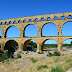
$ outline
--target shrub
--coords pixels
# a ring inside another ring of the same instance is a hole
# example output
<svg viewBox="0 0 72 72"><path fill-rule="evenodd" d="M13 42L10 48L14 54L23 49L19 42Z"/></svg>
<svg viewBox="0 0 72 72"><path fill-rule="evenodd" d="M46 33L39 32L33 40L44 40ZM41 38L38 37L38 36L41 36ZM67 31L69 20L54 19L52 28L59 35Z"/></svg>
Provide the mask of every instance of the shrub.
<svg viewBox="0 0 72 72"><path fill-rule="evenodd" d="M0 49L0 54L3 54L4 53L3 50Z"/></svg>
<svg viewBox="0 0 72 72"><path fill-rule="evenodd" d="M47 56L49 56L48 53Z"/></svg>
<svg viewBox="0 0 72 72"><path fill-rule="evenodd" d="M45 69L49 67L46 65L41 65L37 67L37 70L40 70L44 68Z"/></svg>
<svg viewBox="0 0 72 72"><path fill-rule="evenodd" d="M17 58L21 58L21 55L19 54L17 54Z"/></svg>
<svg viewBox="0 0 72 72"><path fill-rule="evenodd" d="M8 55L7 52L4 52L2 55L2 56L4 60L8 59Z"/></svg>
<svg viewBox="0 0 72 72"><path fill-rule="evenodd" d="M46 52L50 50L45 50Z"/></svg>
<svg viewBox="0 0 72 72"><path fill-rule="evenodd" d="M59 61L59 57L52 59L55 61L53 62L58 62Z"/></svg>
<svg viewBox="0 0 72 72"><path fill-rule="evenodd" d="M28 51L25 53L28 54L30 52Z"/></svg>
<svg viewBox="0 0 72 72"><path fill-rule="evenodd" d="M64 72L64 69L60 66L59 66L55 67L56 68L52 67L50 68L50 72Z"/></svg>
<svg viewBox="0 0 72 72"><path fill-rule="evenodd" d="M38 54L44 54L44 52L38 52Z"/></svg>
<svg viewBox="0 0 72 72"><path fill-rule="evenodd" d="M37 59L34 59L33 57L29 59L34 63L37 62Z"/></svg>
<svg viewBox="0 0 72 72"><path fill-rule="evenodd" d="M14 53L10 53L10 58L14 58L14 55L13 57Z"/></svg>
<svg viewBox="0 0 72 72"><path fill-rule="evenodd" d="M54 56L60 56L62 54L58 51L55 51L54 54Z"/></svg>
<svg viewBox="0 0 72 72"><path fill-rule="evenodd" d="M53 54L52 53L48 51L48 56L53 56Z"/></svg>
<svg viewBox="0 0 72 72"><path fill-rule="evenodd" d="M72 62L72 59L66 59L66 62Z"/></svg>
<svg viewBox="0 0 72 72"><path fill-rule="evenodd" d="M35 52L36 52L36 50L32 51Z"/></svg>
<svg viewBox="0 0 72 72"><path fill-rule="evenodd" d="M22 53L22 51L20 51L17 53Z"/></svg>

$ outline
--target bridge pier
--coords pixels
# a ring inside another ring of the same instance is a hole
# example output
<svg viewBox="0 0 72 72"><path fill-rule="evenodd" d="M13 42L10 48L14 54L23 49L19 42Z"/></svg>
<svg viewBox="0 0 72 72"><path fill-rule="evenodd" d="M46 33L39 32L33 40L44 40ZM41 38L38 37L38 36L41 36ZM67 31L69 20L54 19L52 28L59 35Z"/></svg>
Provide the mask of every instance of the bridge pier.
<svg viewBox="0 0 72 72"><path fill-rule="evenodd" d="M19 51L23 51L23 44L20 43L19 46Z"/></svg>
<svg viewBox="0 0 72 72"><path fill-rule="evenodd" d="M62 43L59 43L58 46L58 51L62 51Z"/></svg>
<svg viewBox="0 0 72 72"><path fill-rule="evenodd" d="M4 50L4 44L1 44L1 50L5 51Z"/></svg>
<svg viewBox="0 0 72 72"><path fill-rule="evenodd" d="M38 45L37 43L37 52L41 52L42 50L40 42Z"/></svg>

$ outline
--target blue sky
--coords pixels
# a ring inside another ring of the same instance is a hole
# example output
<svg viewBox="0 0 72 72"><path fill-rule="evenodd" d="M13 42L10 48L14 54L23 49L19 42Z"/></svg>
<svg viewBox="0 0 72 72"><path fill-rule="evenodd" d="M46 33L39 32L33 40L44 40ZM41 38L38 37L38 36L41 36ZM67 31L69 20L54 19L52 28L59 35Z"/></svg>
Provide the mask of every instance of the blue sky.
<svg viewBox="0 0 72 72"><path fill-rule="evenodd" d="M68 12L72 12L72 0L0 0L0 20L5 19L15 18L20 17L30 16L39 15L47 14L56 13ZM43 35L47 36L52 35L57 35L57 30L55 25L53 24L46 24L43 28ZM31 35L36 36L37 36L37 31L35 26L33 25L31 25L27 27L25 33L26 36L33 36ZM66 23L63 28L63 35L68 35L72 36L72 27L71 29L72 25L72 22L68 22L70 23ZM8 30L7 35L7 37L15 37L13 36L19 37L20 35L18 28L14 27L12 27ZM47 40L46 43L57 43L56 42L51 40L50 42L50 39L49 42ZM66 40L68 41L64 42L65 43L70 43L71 40ZM0 31L0 36L1 34L1 29ZM35 29L34 30L34 31L31 30Z"/></svg>

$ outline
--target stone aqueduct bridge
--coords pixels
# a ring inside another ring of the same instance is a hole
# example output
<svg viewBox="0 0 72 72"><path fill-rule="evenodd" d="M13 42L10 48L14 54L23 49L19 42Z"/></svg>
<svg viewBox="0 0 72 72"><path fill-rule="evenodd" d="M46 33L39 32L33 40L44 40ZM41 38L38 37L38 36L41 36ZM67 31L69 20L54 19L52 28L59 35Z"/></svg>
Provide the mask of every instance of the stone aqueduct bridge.
<svg viewBox="0 0 72 72"><path fill-rule="evenodd" d="M67 39L71 39L72 37L72 36L62 36L62 28L65 23L69 21L72 21L72 19L68 19L68 16L72 16L72 12L64 12L66 13L62 13L50 14L43 15L31 16L26 17L14 18L10 19L0 20L0 27L2 30L2 38L0 38L1 48L3 51L4 49L4 47L7 41L11 40L15 40L18 44L20 52L21 51L25 50L26 47L28 42L31 40L35 40L37 44L37 51L42 51L43 49L43 45L46 40L51 39L55 40L56 41L58 46L58 50L61 51L62 50L62 46L63 42ZM55 24L58 30L58 36L42 36L42 30L43 26L47 23L51 23ZM24 36L24 32L25 28L30 24L34 24L37 28L38 32L38 36L36 37L26 37ZM20 34L20 38L6 38L6 36L7 30L12 26L17 26L19 28ZM61 19L61 16L64 16L65 18L66 19ZM55 17L59 18L56 20L54 20L54 16ZM50 16L51 20L47 20L47 18L49 18ZM42 18L44 18L44 21L41 21ZM32 22L29 22L30 19L32 19ZM38 19L38 21L34 21L37 19ZM26 20L26 22L23 21ZM21 23L18 22L21 21ZM12 24L9 23L13 22L12 23Z"/></svg>

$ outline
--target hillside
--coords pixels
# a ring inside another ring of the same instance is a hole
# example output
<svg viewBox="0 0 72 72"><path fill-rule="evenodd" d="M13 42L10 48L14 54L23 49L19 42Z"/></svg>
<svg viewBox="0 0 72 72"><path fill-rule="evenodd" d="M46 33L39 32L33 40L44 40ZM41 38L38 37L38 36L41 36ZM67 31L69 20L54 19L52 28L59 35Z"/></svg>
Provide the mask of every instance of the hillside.
<svg viewBox="0 0 72 72"><path fill-rule="evenodd" d="M54 67L59 67L59 69L65 70L62 72L65 72L71 68L72 68L72 51L61 51L61 56L52 56L50 57L46 55L49 53L44 51L44 54L39 54L36 52L29 52L27 55L26 52L27 51L23 52L20 53L22 57L18 59L10 59L9 62L7 61L3 63L0 63L0 72L51 72L49 71L53 68L52 67L56 68ZM52 52L53 54L53 51Z"/></svg>

